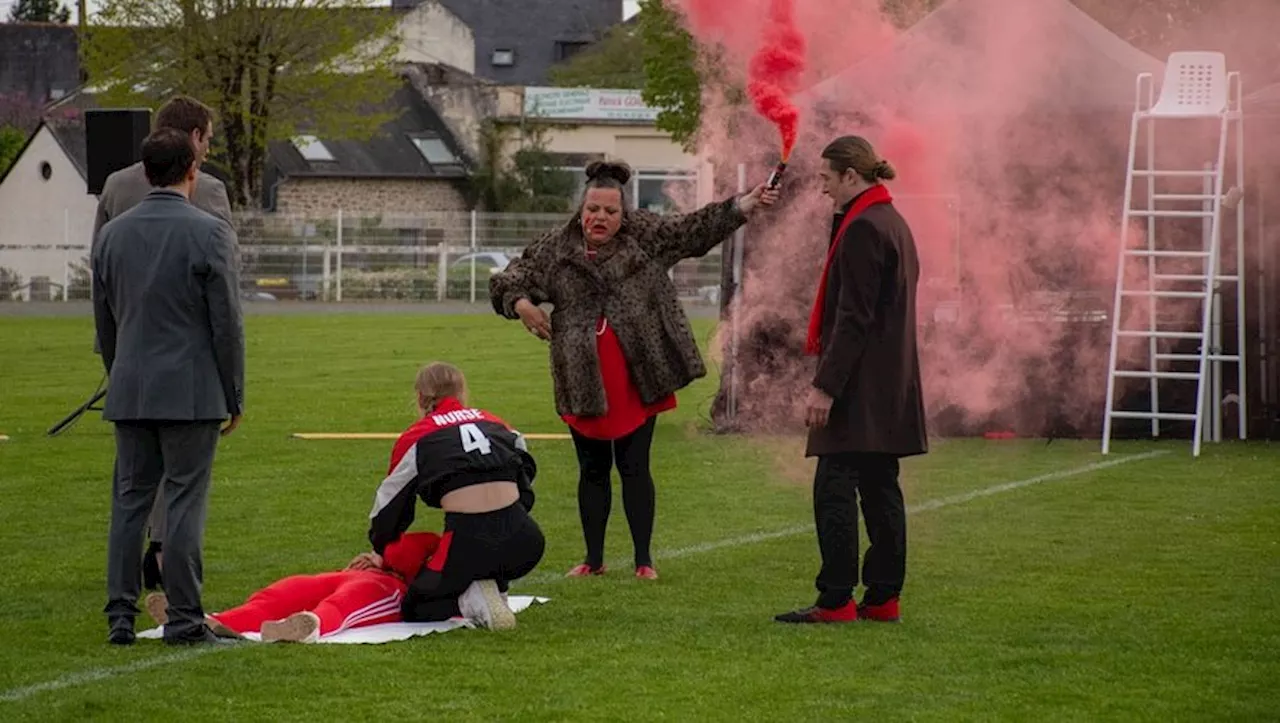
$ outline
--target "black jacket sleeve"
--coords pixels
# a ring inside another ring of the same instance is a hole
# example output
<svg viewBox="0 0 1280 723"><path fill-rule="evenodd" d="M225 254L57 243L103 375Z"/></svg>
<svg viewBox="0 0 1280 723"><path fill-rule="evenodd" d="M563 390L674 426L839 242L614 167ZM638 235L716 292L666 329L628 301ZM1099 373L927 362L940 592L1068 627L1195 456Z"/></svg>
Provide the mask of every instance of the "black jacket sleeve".
<svg viewBox="0 0 1280 723"><path fill-rule="evenodd" d="M419 487L416 447L409 449L379 486L375 494L375 501L370 516L369 540L375 552L382 554L386 546L396 541L414 522L416 499Z"/></svg>

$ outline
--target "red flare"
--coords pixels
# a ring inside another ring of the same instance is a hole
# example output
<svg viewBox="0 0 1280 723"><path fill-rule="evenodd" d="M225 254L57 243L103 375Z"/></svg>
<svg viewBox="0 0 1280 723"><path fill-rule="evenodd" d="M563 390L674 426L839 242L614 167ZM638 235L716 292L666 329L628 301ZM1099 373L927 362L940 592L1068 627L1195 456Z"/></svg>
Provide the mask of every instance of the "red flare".
<svg viewBox="0 0 1280 723"><path fill-rule="evenodd" d="M770 0L768 23L764 33L763 44L750 62L748 92L758 112L778 126L782 142L782 161L787 161L796 141L799 113L789 97L796 92L805 64L806 41L795 24L792 0Z"/></svg>

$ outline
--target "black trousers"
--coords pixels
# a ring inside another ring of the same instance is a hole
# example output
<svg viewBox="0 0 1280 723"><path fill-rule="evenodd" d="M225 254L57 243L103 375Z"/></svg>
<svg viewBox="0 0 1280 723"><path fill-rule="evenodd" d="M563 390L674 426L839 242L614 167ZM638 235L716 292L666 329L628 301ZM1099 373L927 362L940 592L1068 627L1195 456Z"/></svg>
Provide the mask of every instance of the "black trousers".
<svg viewBox="0 0 1280 723"><path fill-rule="evenodd" d="M621 478L623 505L633 541L635 566L652 566L651 544L656 507L654 482L650 470L650 452L657 417L650 417L645 424L629 435L617 440L598 440L585 437L571 429L580 468L578 494L579 510L586 548L585 563L594 568L603 565L605 536L612 503L611 472L615 462Z"/></svg>
<svg viewBox="0 0 1280 723"><path fill-rule="evenodd" d="M904 584L906 563L906 519L904 502L899 483L899 461L897 456L865 453L819 456L814 485L814 512L822 565L816 580L819 607L831 609L841 607L849 602L859 581L858 568L859 539L858 532L858 505L860 501L870 543L862 567L862 583L868 588L862 603L879 604L899 595Z"/></svg>
<svg viewBox="0 0 1280 723"><path fill-rule="evenodd" d="M522 505L518 502L504 509L480 514L446 513L444 531L439 547L425 567L410 584L401 607L402 616L405 622L438 622L460 615L458 598L473 581L494 579L502 592L506 592L510 582L528 575L541 560L545 550L545 541L542 531Z"/></svg>

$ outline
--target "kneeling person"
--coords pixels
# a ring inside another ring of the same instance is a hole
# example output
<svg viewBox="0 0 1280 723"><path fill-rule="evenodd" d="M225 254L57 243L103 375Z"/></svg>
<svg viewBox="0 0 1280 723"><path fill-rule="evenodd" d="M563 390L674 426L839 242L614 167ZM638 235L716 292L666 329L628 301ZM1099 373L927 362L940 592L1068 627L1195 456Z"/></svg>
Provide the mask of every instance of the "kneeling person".
<svg viewBox="0 0 1280 723"><path fill-rule="evenodd" d="M434 622L462 616L483 627L498 629L515 627L515 617L504 599L509 583L533 571L546 550L543 534L529 513L534 503L533 482L537 469L521 435L491 413L466 406L466 383L460 370L445 363L432 363L419 370L415 386L422 417L404 432L394 445L388 474L376 492L369 537L376 553L395 540L413 523L416 499L445 512L443 533L439 548L421 572L411 581L400 611L405 622Z"/></svg>

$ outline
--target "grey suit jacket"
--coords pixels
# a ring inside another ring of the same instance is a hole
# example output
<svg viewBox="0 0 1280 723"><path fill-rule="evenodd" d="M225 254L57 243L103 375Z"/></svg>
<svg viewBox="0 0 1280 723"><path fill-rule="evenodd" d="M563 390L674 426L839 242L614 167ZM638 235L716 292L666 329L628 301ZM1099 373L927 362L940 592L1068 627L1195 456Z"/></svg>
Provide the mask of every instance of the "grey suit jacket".
<svg viewBox="0 0 1280 723"><path fill-rule="evenodd" d="M233 259L234 232L228 223L194 207L180 192L156 189L139 204L102 226L93 260L94 309L97 334L109 380L103 418L112 421L152 420L159 421L220 420L243 412L245 348L238 275Z"/></svg>
<svg viewBox="0 0 1280 723"><path fill-rule="evenodd" d="M132 208L144 199L153 189L146 176L143 164L138 162L128 167L114 172L107 177L98 204L93 232L94 244L103 225ZM224 184L216 178L200 170L192 203L198 208L221 218L229 224L233 224L230 205Z"/></svg>

